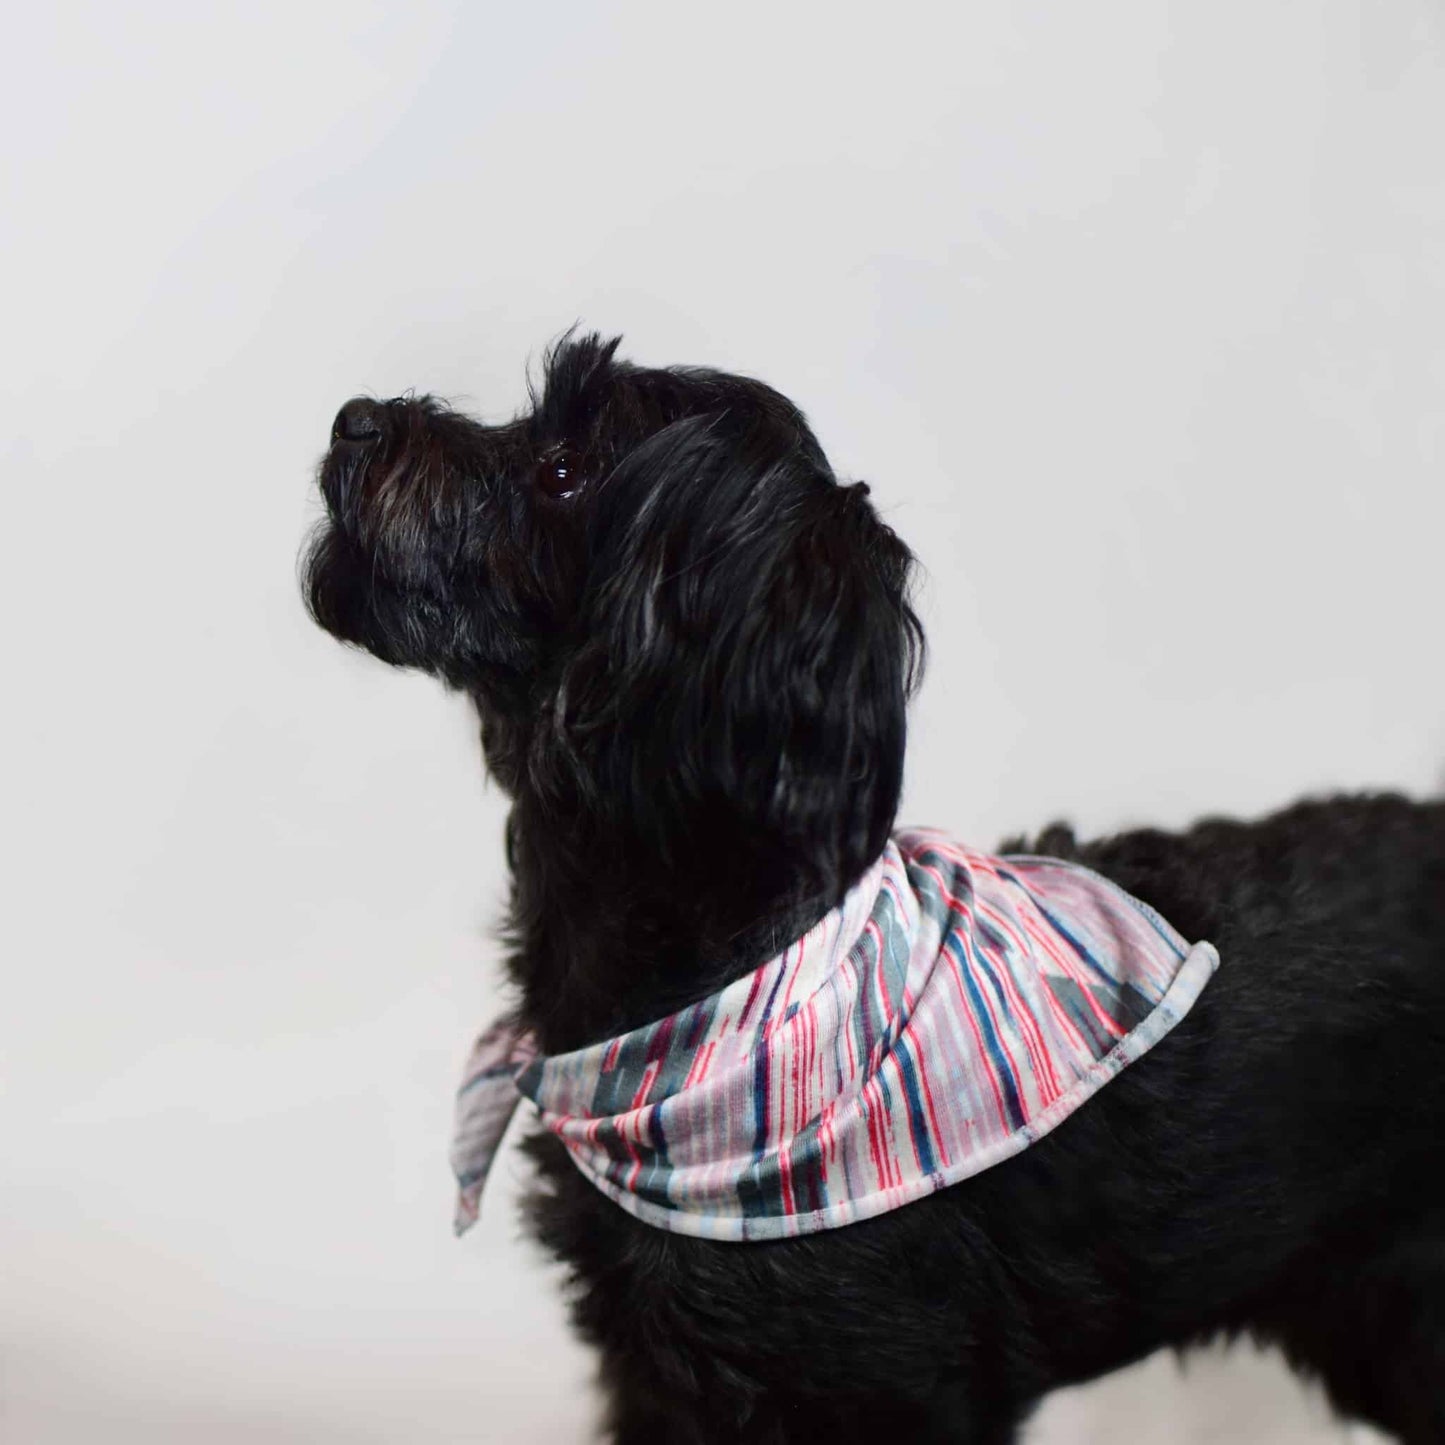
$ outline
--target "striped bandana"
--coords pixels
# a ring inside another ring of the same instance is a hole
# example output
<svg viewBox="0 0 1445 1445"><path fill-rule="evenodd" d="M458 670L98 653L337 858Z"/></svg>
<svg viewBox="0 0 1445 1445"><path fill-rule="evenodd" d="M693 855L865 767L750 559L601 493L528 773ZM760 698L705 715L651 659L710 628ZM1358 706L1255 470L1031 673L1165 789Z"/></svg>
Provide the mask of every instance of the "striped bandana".
<svg viewBox="0 0 1445 1445"><path fill-rule="evenodd" d="M900 832L840 905L779 955L711 996L652 1024L571 1053L546 1057L508 1020L493 1026L476 1042L459 1096L452 1160L460 1184L456 1232L474 1224L488 1169L520 1096L530 1099L587 1179L638 1219L669 1231L727 1241L775 1239L842 1226L900 1206L1001 1163L1050 1131L1183 1018L1219 963L1210 943L1188 944L1152 909L1090 870L1057 859L981 854L932 831Z"/></svg>

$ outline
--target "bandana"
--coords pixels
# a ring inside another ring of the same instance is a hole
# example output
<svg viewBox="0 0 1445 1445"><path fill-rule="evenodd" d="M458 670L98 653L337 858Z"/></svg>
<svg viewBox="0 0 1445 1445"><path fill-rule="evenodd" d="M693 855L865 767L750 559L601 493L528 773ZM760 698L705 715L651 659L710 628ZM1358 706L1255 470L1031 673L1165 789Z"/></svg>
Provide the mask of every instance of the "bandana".
<svg viewBox="0 0 1445 1445"><path fill-rule="evenodd" d="M520 1097L530 1099L586 1178L617 1204L650 1225L684 1234L729 1241L774 1239L838 1227L888 1211L986 1170L1044 1136L1173 1028L1188 1011L1219 963L1210 943L1187 944L1156 912L1109 881L1075 864L1037 856L987 856L930 831L900 832L838 907L776 957L710 996L652 1024L570 1053L542 1057L531 1038L505 1019L477 1040L460 1090L452 1160L459 1184L457 1233L475 1222L487 1172Z"/></svg>

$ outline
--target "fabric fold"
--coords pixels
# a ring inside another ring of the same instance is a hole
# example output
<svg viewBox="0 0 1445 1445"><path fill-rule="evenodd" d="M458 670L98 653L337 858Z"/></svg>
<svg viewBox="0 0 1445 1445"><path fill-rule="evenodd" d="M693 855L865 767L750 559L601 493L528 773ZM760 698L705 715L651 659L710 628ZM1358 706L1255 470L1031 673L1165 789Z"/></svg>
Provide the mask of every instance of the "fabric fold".
<svg viewBox="0 0 1445 1445"><path fill-rule="evenodd" d="M707 998L642 1028L564 1055L543 1056L512 1019L495 1023L476 1041L459 1095L452 1161L458 1180L457 1232L474 1223L488 1170L518 1101L528 1098L586 1178L621 1207L660 1229L720 1240L764 1240L840 1227L902 1205L1000 1163L1049 1132L1185 1016L1219 963L1212 944L1187 942L1152 909L1098 874L1065 860L980 853L931 830L900 831L839 906L776 957Z"/></svg>

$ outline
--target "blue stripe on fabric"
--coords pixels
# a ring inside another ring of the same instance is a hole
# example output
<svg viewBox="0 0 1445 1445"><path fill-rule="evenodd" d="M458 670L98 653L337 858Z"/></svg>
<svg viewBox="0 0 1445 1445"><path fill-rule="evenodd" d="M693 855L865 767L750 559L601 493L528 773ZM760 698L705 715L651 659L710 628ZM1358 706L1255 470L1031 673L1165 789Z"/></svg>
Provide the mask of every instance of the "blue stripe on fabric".
<svg viewBox="0 0 1445 1445"><path fill-rule="evenodd" d="M929 1125L923 1100L919 1076L910 1046L901 1039L892 1052L898 1061L904 1087L914 1148L920 1169L927 1174L935 1173L937 1167L930 1139Z"/></svg>
<svg viewBox="0 0 1445 1445"><path fill-rule="evenodd" d="M1026 1116L1013 1075L1012 1067L989 1015L988 1010L965 952L957 935L950 935L945 941L945 946L954 956L959 965L958 972L969 998L972 1012L984 1038L987 1057L995 1077L1001 1086L1009 1121L1014 1128L1022 1129L1026 1122Z"/></svg>
<svg viewBox="0 0 1445 1445"><path fill-rule="evenodd" d="M753 1152L755 1159L762 1157L766 1150L768 1138L768 1110L770 1086L770 1051L765 1042L763 1047L758 1048L753 1080L754 1094L753 1104L754 1124ZM759 1038L767 1040L762 1028L768 1022L775 999L783 980L783 970L780 969L762 1011L759 1023Z"/></svg>
<svg viewBox="0 0 1445 1445"><path fill-rule="evenodd" d="M1082 940L1071 930L1048 908L1036 896L1034 900L1040 912L1060 936L1064 938L1087 966L1110 986L1117 987L1118 977L1106 969Z"/></svg>
<svg viewBox="0 0 1445 1445"><path fill-rule="evenodd" d="M1150 906L1126 893L1124 897L1147 921L1159 937L1169 948L1178 960L1182 961L1187 955L1186 949L1181 947L1181 941L1176 931Z"/></svg>

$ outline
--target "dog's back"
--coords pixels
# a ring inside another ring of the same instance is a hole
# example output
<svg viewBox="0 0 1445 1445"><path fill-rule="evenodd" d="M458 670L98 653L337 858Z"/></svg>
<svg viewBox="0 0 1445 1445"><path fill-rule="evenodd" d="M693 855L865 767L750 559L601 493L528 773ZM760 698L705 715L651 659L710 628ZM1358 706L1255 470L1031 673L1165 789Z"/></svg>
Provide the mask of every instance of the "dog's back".
<svg viewBox="0 0 1445 1445"><path fill-rule="evenodd" d="M534 1227L575 1270L577 1323L603 1351L622 1441L863 1440L1004 1440L1042 1392L1116 1368L1156 1349L1244 1331L1280 1344L1295 1363L1324 1381L1338 1407L1420 1442L1444 1439L1445 1215L1436 1194L1445 1130L1445 804L1366 796L1302 804L1255 824L1211 820L1180 836L1142 830L1070 850L1187 930L1219 941L1221 972L1170 1037L1048 1138L984 1175L899 1211L823 1237L743 1248L664 1235L634 1221L587 1186L549 1136L529 1146L546 1182L533 1201ZM1046 841L1063 853L1068 836L1054 829Z"/></svg>

